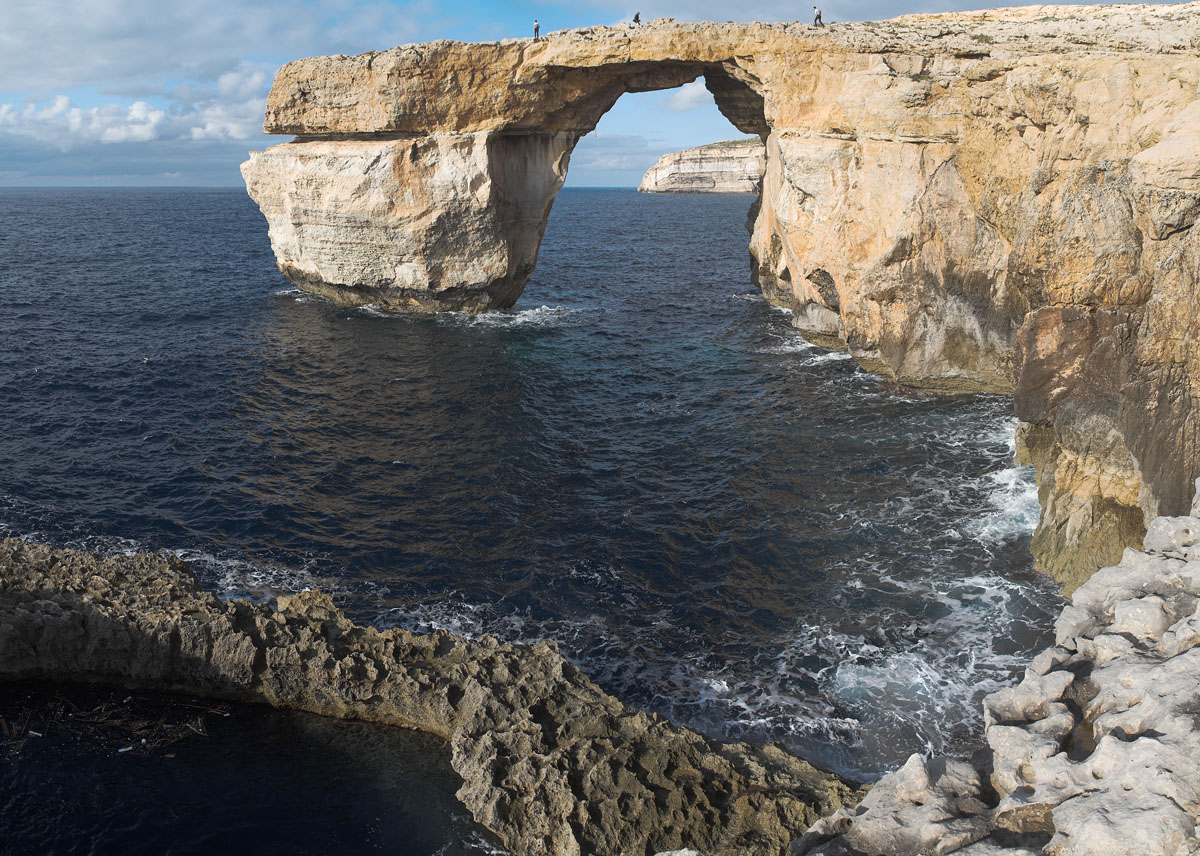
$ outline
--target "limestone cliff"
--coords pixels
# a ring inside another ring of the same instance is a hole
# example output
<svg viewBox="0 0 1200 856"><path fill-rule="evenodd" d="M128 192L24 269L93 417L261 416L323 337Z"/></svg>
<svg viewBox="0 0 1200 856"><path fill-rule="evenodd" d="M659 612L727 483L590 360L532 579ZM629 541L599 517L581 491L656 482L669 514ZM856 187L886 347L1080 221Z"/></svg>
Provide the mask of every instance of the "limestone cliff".
<svg viewBox="0 0 1200 856"><path fill-rule="evenodd" d="M653 23L639 28L594 28L490 44L435 42L357 56L306 59L281 68L267 102L266 131L296 135L297 140L251 156L242 173L266 216L281 270L296 284L341 300L402 309L485 309L513 303L536 262L541 235L575 143L623 93L668 88L703 77L719 108L739 130L766 139L766 164L751 244L755 279L769 299L793 310L797 325L821 343L845 347L864 365L900 383L939 390L1014 392L1024 453L1038 468L1043 514L1034 545L1041 564L1071 586L1136 542L1155 513L1181 513L1200 468L1200 425L1193 413L1200 382L1197 216L1200 212L1199 4L1162 6L1053 6L920 16L816 29L803 25Z"/></svg>
<svg viewBox="0 0 1200 856"><path fill-rule="evenodd" d="M646 173L637 189L642 192L657 193L758 193L765 164L765 148L757 137L741 140L723 141L663 155Z"/></svg>

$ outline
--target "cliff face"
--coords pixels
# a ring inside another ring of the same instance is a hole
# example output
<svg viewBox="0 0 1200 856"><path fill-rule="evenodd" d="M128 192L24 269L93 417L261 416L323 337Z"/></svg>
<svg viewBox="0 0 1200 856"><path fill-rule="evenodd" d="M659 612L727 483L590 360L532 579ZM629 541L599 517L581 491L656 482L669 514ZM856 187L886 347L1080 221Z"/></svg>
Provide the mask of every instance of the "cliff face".
<svg viewBox="0 0 1200 856"><path fill-rule="evenodd" d="M661 193L750 193L759 191L765 164L765 148L757 137L743 140L724 141L664 155L645 174L638 188L640 192Z"/></svg>
<svg viewBox="0 0 1200 856"><path fill-rule="evenodd" d="M945 391L1015 392L1024 455L1037 467L1044 514L1033 545L1042 565L1071 586L1139 540L1151 516L1182 513L1200 466L1200 429L1193 415L1200 377L1196 216L1200 214L1198 4L1167 6L1043 7L923 16L815 30L803 25L654 23L638 29L596 28L491 44L431 43L358 56L295 61L281 69L268 101L266 131L296 134L298 140L251 156L242 173L267 217L281 269L293 282L339 299L403 309L481 309L512 304L533 267L545 222L576 142L624 92L670 88L702 76L721 110L739 130L766 139L766 164L751 245L754 277L770 300L792 309L797 325L818 342L847 348L863 365L903 384Z"/></svg>

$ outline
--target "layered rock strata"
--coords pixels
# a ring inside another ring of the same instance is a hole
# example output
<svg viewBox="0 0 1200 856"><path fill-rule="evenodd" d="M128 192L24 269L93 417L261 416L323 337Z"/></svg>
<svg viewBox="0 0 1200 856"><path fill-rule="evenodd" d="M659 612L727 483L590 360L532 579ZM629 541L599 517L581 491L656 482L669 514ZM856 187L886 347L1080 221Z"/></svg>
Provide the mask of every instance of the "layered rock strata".
<svg viewBox="0 0 1200 856"><path fill-rule="evenodd" d="M755 193L759 191L765 164L765 149L758 137L739 140L723 141L663 155L644 175L637 190L649 193Z"/></svg>
<svg viewBox="0 0 1200 856"><path fill-rule="evenodd" d="M955 853L965 856L1109 856L1186 856L1200 852L1200 668L1200 494L1189 516L1156 518L1145 535L1145 552L1127 549L1119 563L1098 572L1079 588L1056 622L1056 644L1036 656L1019 685L989 695L984 702L990 757L977 767L966 762L913 756L903 768L881 779L857 808L842 810L816 824L792 849L796 856L856 856L863 853L914 856Z"/></svg>
<svg viewBox="0 0 1200 856"><path fill-rule="evenodd" d="M815 819L857 798L845 783L777 748L720 743L625 706L599 689L546 642L529 647L502 643L487 635L472 641L441 631L426 635L356 626L323 594L312 592L279 598L278 606L220 599L201 590L186 564L152 555L109 558L6 540L0 543L0 679L40 679L97 682L272 704L316 713L417 728L444 738L463 784L457 795L475 817L517 854L630 854L692 846L710 854L778 854Z"/></svg>
<svg viewBox="0 0 1200 856"><path fill-rule="evenodd" d="M297 140L251 156L242 173L266 216L281 270L293 283L338 299L399 309L476 311L512 304L533 268L545 223L575 143L623 93L669 88L703 77L720 110L738 129L766 140L766 165L751 239L752 275L770 300L793 310L796 324L819 343L847 348L861 364L899 383L937 390L1014 392L1026 458L1037 467L1044 514L1033 546L1042 565L1070 587L1138 541L1150 518L1186 511L1191 479L1200 474L1200 424L1193 416L1200 380L1197 217L1200 212L1199 4L1155 6L1055 6L918 16L814 29L804 25L655 23L634 29L601 27L484 45L442 41L367 54L299 60L281 68L268 99L265 129Z"/></svg>

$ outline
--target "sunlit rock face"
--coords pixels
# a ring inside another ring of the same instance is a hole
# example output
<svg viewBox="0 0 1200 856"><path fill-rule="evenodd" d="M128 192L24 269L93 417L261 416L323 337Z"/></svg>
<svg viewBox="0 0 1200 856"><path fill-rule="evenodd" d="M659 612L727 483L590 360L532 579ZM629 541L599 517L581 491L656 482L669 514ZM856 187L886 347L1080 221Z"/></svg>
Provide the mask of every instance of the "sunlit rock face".
<svg viewBox="0 0 1200 856"><path fill-rule="evenodd" d="M511 135L475 132L379 139L297 142L254 153L242 169L248 188L270 222L271 240L281 272L297 286L348 303L371 303L393 310L433 311L450 308L474 311L513 304L533 271L553 198L564 182L569 154L578 137L570 132Z"/></svg>
<svg viewBox="0 0 1200 856"><path fill-rule="evenodd" d="M322 57L290 63L279 72L267 104L266 130L297 135L296 141L251 156L242 169L249 191L265 213L281 272L297 285L349 303L371 303L394 309L479 311L512 305L532 272L552 202L562 184L574 145L624 93L677 87L704 74L723 109L747 132L766 134L762 98L740 78L746 76L732 57L737 48L754 49L756 28L734 27L715 45L708 44L706 26L606 28L560 34L540 41L512 40L497 44L465 44L445 41L353 57Z"/></svg>
<svg viewBox="0 0 1200 856"><path fill-rule="evenodd" d="M1015 392L1024 455L1038 467L1043 513L1034 546L1041 565L1072 586L1140 540L1147 519L1184 510L1200 465L1200 429L1193 414L1200 376L1195 219L1200 212L1198 6L1039 7L919 16L814 29L805 25L653 23L639 28L595 28L490 44L430 43L359 56L306 59L281 68L268 101L265 130L298 138L253 157L243 168L251 194L265 212L281 270L294 283L344 301L423 310L510 306L532 270L551 201L563 180L572 147L624 93L671 88L702 77L721 111L741 131L766 140L766 163L751 243L754 278L770 300L793 311L796 324L819 343L848 348L860 363L901 384L933 390Z"/></svg>
<svg viewBox="0 0 1200 856"><path fill-rule="evenodd" d="M663 155L645 174L638 188L640 192L657 193L754 193L759 191L765 164L765 149L758 137L748 139L723 141Z"/></svg>

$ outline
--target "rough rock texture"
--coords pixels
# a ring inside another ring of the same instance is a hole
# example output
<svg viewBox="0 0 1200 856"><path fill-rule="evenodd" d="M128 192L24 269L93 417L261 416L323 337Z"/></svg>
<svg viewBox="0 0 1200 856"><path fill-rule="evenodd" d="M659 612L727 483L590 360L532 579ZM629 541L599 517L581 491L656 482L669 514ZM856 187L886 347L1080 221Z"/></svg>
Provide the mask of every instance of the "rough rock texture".
<svg viewBox="0 0 1200 856"><path fill-rule="evenodd" d="M750 193L759 191L765 164L765 149L758 137L739 140L723 141L664 155L645 174L638 188L640 192L661 193Z"/></svg>
<svg viewBox="0 0 1200 856"><path fill-rule="evenodd" d="M818 817L857 798L851 787L780 749L720 743L629 708L603 692L545 642L531 647L500 643L489 636L470 641L441 631L427 635L354 626L324 593L308 592L279 600L278 607L219 599L201 590L186 564L152 555L110 558L7 540L0 543L0 678L93 681L268 703L317 713L413 727L447 739L454 767L465 782L457 795L474 815L518 854L630 854L693 847L709 854L776 854Z"/></svg>
<svg viewBox="0 0 1200 856"><path fill-rule="evenodd" d="M376 304L386 309L430 311L451 307L470 310L512 305L533 270L553 198L564 182L568 157L578 138L569 132L502 137L485 132L388 139L322 141L279 146L255 155L243 168L248 187L268 219L272 243L282 273L297 286L339 300Z"/></svg>
<svg viewBox="0 0 1200 856"><path fill-rule="evenodd" d="M600 27L483 45L442 41L367 54L299 60L281 68L269 97L265 129L298 139L253 156L242 168L249 190L265 212L281 270L292 282L341 300L399 308L480 310L512 303L534 266L544 225L575 143L624 92L671 88L702 76L720 109L740 130L766 139L766 164L751 244L754 277L770 300L793 310L796 324L818 342L847 348L863 365L903 384L948 391L1014 391L1026 457L1037 466L1044 512L1034 548L1042 565L1070 587L1138 541L1150 518L1184 512L1192 478L1200 474L1200 424L1192 415L1200 381L1197 217L1200 211L1199 3L1157 6L1049 6L921 16L816 29L800 24L652 24L634 29Z"/></svg>
<svg viewBox="0 0 1200 856"><path fill-rule="evenodd" d="M1079 588L1056 622L1056 645L1036 656L1020 684L987 696L984 707L991 758L979 769L963 762L912 757L904 767L881 780L856 809L845 809L819 822L793 847L796 855L847 856L864 853L904 856L956 853L966 856L1022 856L1032 852L1067 856L1188 856L1200 850L1200 635L1200 493L1190 516L1156 518L1145 535L1145 553L1127 548L1119 564L1099 571Z"/></svg>

